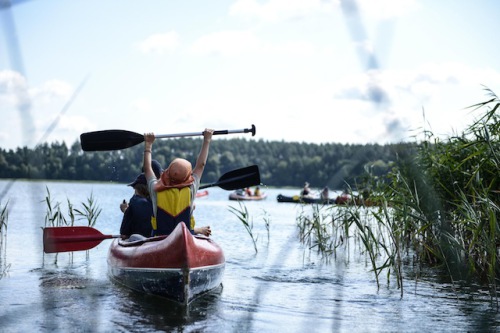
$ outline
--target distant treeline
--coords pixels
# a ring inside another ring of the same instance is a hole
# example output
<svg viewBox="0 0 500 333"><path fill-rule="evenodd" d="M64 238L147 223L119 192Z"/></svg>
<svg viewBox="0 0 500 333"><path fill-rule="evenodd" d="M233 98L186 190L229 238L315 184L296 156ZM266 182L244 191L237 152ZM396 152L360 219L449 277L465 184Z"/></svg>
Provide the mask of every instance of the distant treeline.
<svg viewBox="0 0 500 333"><path fill-rule="evenodd" d="M208 161L201 183L209 183L217 181L220 176L228 171L255 164L259 166L262 183L267 186L284 187L298 187L303 185L306 180L314 189L328 186L332 189L342 189L349 186L355 189L361 187L368 175L377 176L385 175L400 153L408 151L416 145L407 143L386 145L372 144L361 145L328 143L321 144L243 139L216 139L212 141ZM75 141L69 148L64 142L46 143L31 149L26 147L8 150L0 149L0 178L13 178L36 179L96 181L130 182L141 172L142 164L143 144L117 151L95 152L83 152L79 142ZM174 157L181 157L189 160L194 164L201 146L201 138L179 138L173 139L156 140L153 149L153 157L166 167Z"/></svg>

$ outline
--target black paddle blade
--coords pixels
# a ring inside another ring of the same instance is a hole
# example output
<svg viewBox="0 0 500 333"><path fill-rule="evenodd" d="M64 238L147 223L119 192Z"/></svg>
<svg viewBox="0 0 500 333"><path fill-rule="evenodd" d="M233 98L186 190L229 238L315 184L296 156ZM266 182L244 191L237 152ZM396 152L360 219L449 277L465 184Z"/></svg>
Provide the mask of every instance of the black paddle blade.
<svg viewBox="0 0 500 333"><path fill-rule="evenodd" d="M105 130L103 131L99 131L83 133L80 136L82 150L87 151L103 151L118 150L128 148L144 142L144 136L138 133L124 130Z"/></svg>
<svg viewBox="0 0 500 333"><path fill-rule="evenodd" d="M216 183L200 186L200 189L206 188L214 186L218 186L225 190L233 190L259 185L261 184L260 175L259 169L257 165L247 167L231 171L226 173L222 176L219 179Z"/></svg>

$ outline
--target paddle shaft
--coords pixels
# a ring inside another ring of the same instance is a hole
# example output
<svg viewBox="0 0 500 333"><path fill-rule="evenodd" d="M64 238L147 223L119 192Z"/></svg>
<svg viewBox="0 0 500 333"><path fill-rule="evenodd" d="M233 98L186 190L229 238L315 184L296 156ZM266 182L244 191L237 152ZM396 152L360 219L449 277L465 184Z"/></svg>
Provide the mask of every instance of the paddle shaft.
<svg viewBox="0 0 500 333"><path fill-rule="evenodd" d="M229 134L246 133L252 133L252 136L256 135L255 134L255 127L253 124L251 129L247 129L227 130L215 130L213 134L214 135L225 135ZM155 138L168 138L181 137L198 136L202 136L204 132L190 132L192 133L187 133L167 134L163 134L155 135Z"/></svg>
<svg viewBox="0 0 500 333"><path fill-rule="evenodd" d="M82 150L87 151L101 151L118 150L132 147L145 141L144 136L145 135L134 132L125 130L106 130L102 131L98 131L83 133L80 136ZM218 130L214 131L213 135L220 135L238 133L251 133L254 137L256 130L253 124L251 128L232 130ZM194 132L190 133L164 134L155 135L156 138L168 138L179 137L202 136L204 132Z"/></svg>

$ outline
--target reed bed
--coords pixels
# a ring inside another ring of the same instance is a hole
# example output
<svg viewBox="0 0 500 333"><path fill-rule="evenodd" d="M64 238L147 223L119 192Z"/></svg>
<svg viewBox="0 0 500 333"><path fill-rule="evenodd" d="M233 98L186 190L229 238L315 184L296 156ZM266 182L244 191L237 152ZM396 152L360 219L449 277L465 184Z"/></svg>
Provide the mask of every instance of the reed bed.
<svg viewBox="0 0 500 333"><path fill-rule="evenodd" d="M481 111L481 115L461 134L441 140L430 131L424 130L424 140L416 145L413 150L402 144L396 161L384 180L368 178L376 194L371 199L379 204L375 207L363 207L362 203L329 211L319 206L310 213L300 215L297 219L302 242L330 257L337 247L348 243L346 237L361 243L363 253L367 255L378 284L380 274L386 270L388 278L393 274L403 295L402 275L404 270L415 270L423 265L444 268L452 282L459 280L480 282L489 286L492 294L496 299L498 278L500 270L499 261L500 231L498 222L500 215L500 99L487 89L488 100L472 106L474 112ZM412 264L404 265L411 260Z"/></svg>
<svg viewBox="0 0 500 333"><path fill-rule="evenodd" d="M50 190L46 187L47 194L44 201L46 204L45 227L73 226L76 220L87 220L87 226L91 227L95 226L102 209L98 206L92 192L85 202L81 202L82 208L80 209L74 208L74 206L67 197L67 214L66 216L62 210L60 202L54 202L51 196Z"/></svg>
<svg viewBox="0 0 500 333"><path fill-rule="evenodd" d="M73 204L67 197L67 216L62 210L60 202L54 202L51 196L50 189L46 187L47 194L44 201L46 204L45 227L53 227L74 226L76 220L86 220L89 227L94 227L102 210L102 209L98 206L92 192L85 202L81 202L82 208L80 209L74 208ZM73 254L71 251L70 256L70 260L73 261ZM58 255L57 253L54 259L57 264ZM87 259L89 258L89 251L86 251Z"/></svg>

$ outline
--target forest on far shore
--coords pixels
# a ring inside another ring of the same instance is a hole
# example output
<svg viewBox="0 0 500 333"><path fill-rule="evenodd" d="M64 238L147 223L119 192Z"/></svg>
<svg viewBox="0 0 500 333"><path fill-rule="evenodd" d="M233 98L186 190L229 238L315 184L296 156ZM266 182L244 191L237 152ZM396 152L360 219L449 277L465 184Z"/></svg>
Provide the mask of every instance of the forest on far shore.
<svg viewBox="0 0 500 333"><path fill-rule="evenodd" d="M255 164L259 166L262 183L267 186L280 187L301 187L306 180L314 188L321 188L327 185L330 189L361 188L369 176L379 177L385 175L401 153L408 154L417 145L408 143L382 145L376 144L338 144L334 143L320 144L233 138L212 140L206 168L201 183L215 183L225 172ZM86 152L82 150L79 141L75 141L69 148L65 142L44 143L33 148L21 147L14 150L0 149L0 178L19 179L42 179L55 180L132 182L141 171L142 164L143 144L120 150L100 152ZM165 168L174 157L185 158L194 164L201 146L202 138L157 139L153 148L153 158L158 160Z"/></svg>

